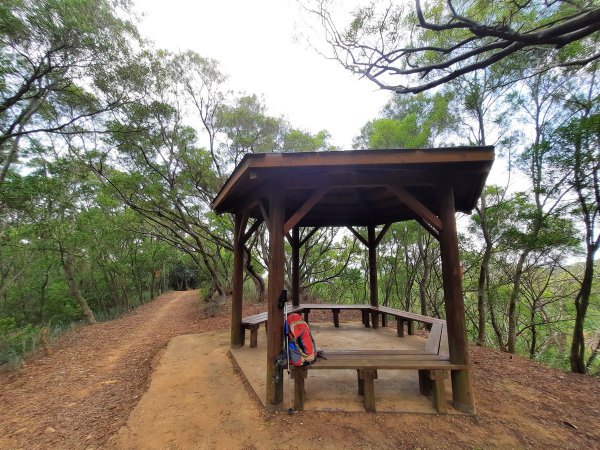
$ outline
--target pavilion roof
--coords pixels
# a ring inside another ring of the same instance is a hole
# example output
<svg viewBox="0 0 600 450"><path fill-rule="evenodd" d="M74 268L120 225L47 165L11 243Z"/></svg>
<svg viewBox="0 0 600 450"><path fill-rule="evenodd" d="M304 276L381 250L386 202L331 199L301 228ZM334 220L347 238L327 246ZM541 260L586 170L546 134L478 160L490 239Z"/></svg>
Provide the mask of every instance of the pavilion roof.
<svg viewBox="0 0 600 450"><path fill-rule="evenodd" d="M270 189L283 189L285 196L285 213L286 221L302 207L305 213L296 225L302 226L359 226L376 225L413 219L417 218L413 208L409 208L403 199L407 196L418 201L432 212L438 215L437 186L441 184L449 184L453 186L456 210L467 213L472 211L483 188L494 159L494 148L489 146L421 149L358 150L352 151L250 154L242 159L213 201L212 206L217 213L240 213L246 209L250 217L262 218L260 199L267 197Z"/></svg>

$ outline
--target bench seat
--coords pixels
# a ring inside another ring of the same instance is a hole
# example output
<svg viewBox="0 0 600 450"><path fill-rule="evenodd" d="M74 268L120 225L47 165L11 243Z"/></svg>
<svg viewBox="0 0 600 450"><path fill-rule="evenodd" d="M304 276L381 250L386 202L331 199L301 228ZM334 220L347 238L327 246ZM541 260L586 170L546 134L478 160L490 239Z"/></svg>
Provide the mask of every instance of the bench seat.
<svg viewBox="0 0 600 450"><path fill-rule="evenodd" d="M304 382L309 370L346 369L356 370L358 377L358 393L364 396L365 410L375 412L374 384L373 380L377 378L377 370L418 370L420 392L425 396L433 391L433 401L436 411L440 414L446 413L445 392L445 378L449 370L465 370L465 366L450 363L447 349L446 325L444 321L434 321L424 348L420 349L327 349L322 351L323 358L318 359L313 365L293 369L292 374L295 381L295 393L294 400L295 408L299 410L304 408Z"/></svg>
<svg viewBox="0 0 600 450"><path fill-rule="evenodd" d="M418 370L420 391L424 396L433 393L433 406L439 414L446 414L445 385L446 374L451 370L465 370L466 366L452 363L440 355L417 355L403 354L390 355L383 354L375 355L369 354L367 349L364 355L353 354L355 355L335 354L331 351L326 360L320 359L312 365L292 368L291 373L295 383L294 390L294 409L299 410L304 410L304 386L309 370L356 370L358 378L358 393L363 396L365 409L369 412L376 412L374 381L377 377L377 370Z"/></svg>
<svg viewBox="0 0 600 450"><path fill-rule="evenodd" d="M374 329L378 326L380 315L383 326L387 326L387 316L391 316L395 317L397 326L397 333L399 337L404 337L404 325L406 322L409 336L414 334L414 322L418 322L423 323L431 327L435 324L445 324L444 320L419 314L384 306L375 307L370 305L360 304L320 304L301 304L296 307L290 308L289 313L295 312L304 314L304 319L308 324L309 320L309 314L311 310L331 310L333 315L333 321L335 328L339 327L339 314L341 310L359 310L362 314L362 322L365 327L370 327L370 321L369 316L371 316ZM256 347L257 343L258 330L261 324L267 322L268 318L268 313L264 312L243 318L241 324L242 334L241 345L245 345L245 330L250 329L250 347Z"/></svg>
<svg viewBox="0 0 600 450"><path fill-rule="evenodd" d="M370 310L373 317L373 324L375 325L379 321L374 317L381 316L383 326L387 326L387 315L392 316L396 319L397 333L400 337L404 336L404 324L407 323L408 333L409 335L413 335L414 331L414 322L419 322L431 326L436 323L445 322L443 319L432 317L384 306L370 306Z"/></svg>

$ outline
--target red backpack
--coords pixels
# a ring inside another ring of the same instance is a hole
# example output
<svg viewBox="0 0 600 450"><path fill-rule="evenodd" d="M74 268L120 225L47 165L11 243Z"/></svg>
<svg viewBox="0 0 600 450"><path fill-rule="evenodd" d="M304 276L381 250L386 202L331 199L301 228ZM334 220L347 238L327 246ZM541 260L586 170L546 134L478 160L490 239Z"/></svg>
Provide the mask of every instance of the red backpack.
<svg viewBox="0 0 600 450"><path fill-rule="evenodd" d="M300 314L294 313L288 315L286 325L286 332L288 333L289 345L289 362L294 366L299 366L308 365L315 361L317 357L317 353L316 346L308 325L302 318Z"/></svg>

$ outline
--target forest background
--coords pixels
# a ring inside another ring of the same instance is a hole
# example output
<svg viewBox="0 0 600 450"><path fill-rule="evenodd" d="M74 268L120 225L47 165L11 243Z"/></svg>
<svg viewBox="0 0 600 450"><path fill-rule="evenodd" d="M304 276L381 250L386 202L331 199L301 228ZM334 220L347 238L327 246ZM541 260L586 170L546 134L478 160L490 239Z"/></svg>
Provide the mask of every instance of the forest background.
<svg viewBox="0 0 600 450"><path fill-rule="evenodd" d="M139 33L131 3L120 0L9 0L0 4L0 367L18 368L24 355L70 327L112 318L150 300L165 290L200 288L202 302L226 304L231 287L233 224L230 216L215 216L209 204L237 163L248 153L336 150L326 130L310 131L298 128L283 117L270 115L264 100L255 94L232 94L217 61L189 51L174 52L157 48ZM382 112L356 131L353 147L373 149L495 144L498 164L505 165L506 181L487 185L472 215L459 218L464 293L469 337L478 344L525 355L556 367L599 375L600 302L596 253L600 243L600 132L597 31L548 47L534 45L413 94L401 94L405 87L381 82L380 75L389 75L395 61L388 53L385 68L369 52L400 48L408 41L426 50L410 63L446 68L433 49L450 46L456 40L470 39L459 26L437 31L417 26L421 18L412 8L370 5L356 10L350 23L339 32L322 2L306 7L306 14L319 17L334 59L393 92ZM439 244L415 222L393 224L379 246L379 297L382 304L444 318ZM304 301L367 303L367 251L345 230L324 228L309 236L310 230L300 231L307 242L301 251L300 282ZM482 23L535 31L598 11L597 1L506 2L491 9L487 2L462 2L458 13L445 2L430 1L423 8L429 20L443 23L448 15ZM244 300L264 301L268 248L264 232L246 243ZM435 70L429 69L423 78L435 77Z"/></svg>

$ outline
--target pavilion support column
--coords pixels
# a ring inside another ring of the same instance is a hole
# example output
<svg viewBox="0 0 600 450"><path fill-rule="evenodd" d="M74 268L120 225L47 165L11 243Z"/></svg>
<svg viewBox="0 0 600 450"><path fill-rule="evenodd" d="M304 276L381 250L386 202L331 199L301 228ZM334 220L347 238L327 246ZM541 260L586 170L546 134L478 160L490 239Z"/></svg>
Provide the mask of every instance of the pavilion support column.
<svg viewBox="0 0 600 450"><path fill-rule="evenodd" d="M449 354L452 363L467 365L467 370L452 371L452 383L453 405L456 409L472 415L475 411L468 351L468 343L465 320L465 311L462 290L462 280L456 226L454 196L452 185L442 185L438 187L439 210L439 217L444 225L440 233L440 241L444 295L448 336Z"/></svg>
<svg viewBox="0 0 600 450"><path fill-rule="evenodd" d="M234 257L232 281L232 288L231 327L231 347L234 348L240 347L242 343L242 333L244 332L241 328L242 314L243 288L244 245L244 235L245 221L242 213L234 214L234 236L233 249Z"/></svg>
<svg viewBox="0 0 600 450"><path fill-rule="evenodd" d="M377 270L377 245L374 225L368 225L368 250L369 272L370 298L370 305L376 307L378 306L378 293ZM372 316L372 324L373 328L378 328L379 324L379 313L373 311Z"/></svg>
<svg viewBox="0 0 600 450"><path fill-rule="evenodd" d="M300 278L299 274L300 252L300 248L299 227L295 226L292 231L292 299L292 306L299 306L300 302Z"/></svg>
<svg viewBox="0 0 600 450"><path fill-rule="evenodd" d="M283 329L284 317L283 310L278 307L279 298L284 287L284 266L285 260L284 233L283 229L285 220L284 199L284 193L282 187L274 186L270 189L269 200L269 212L268 216L269 236L269 252L268 289L267 293L268 303L267 364L266 384L267 396L267 407L274 410L283 400L283 375L278 383L276 379L278 370L276 366L276 358L283 349Z"/></svg>

